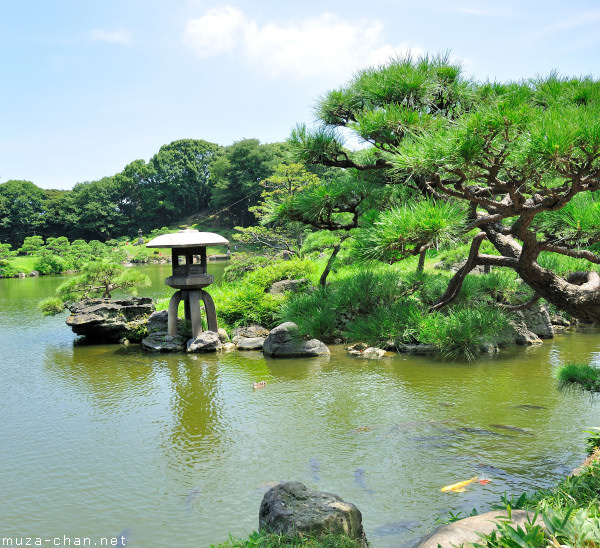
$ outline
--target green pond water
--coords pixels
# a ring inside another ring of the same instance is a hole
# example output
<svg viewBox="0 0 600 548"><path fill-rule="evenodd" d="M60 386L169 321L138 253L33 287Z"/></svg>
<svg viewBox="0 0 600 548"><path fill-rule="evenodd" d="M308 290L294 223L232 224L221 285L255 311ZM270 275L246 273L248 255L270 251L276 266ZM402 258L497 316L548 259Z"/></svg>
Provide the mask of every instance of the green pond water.
<svg viewBox="0 0 600 548"><path fill-rule="evenodd" d="M37 313L36 302L52 294L62 277L0 279L0 537L55 539L88 537L93 542L125 532L133 547L200 547L227 540L228 533L243 537L257 528L260 500L273 481L298 480L311 487L336 493L359 506L368 538L374 547L409 546L453 512L485 511L504 494L552 486L584 459L585 430L600 424L600 405L590 395L558 392L554 375L557 367L571 361L591 362L600 360L600 334L592 329L560 335L538 347L512 349L473 363L444 363L426 358L391 355L375 362L349 357L342 347L333 347L330 358L266 360L261 353L232 353L216 355L148 355L136 345L81 345L64 322L66 315L48 318ZM146 293L155 297L166 294L163 281L171 269L166 265L142 268L155 282ZM489 485L472 484L464 493L440 493L440 487L476 476L490 478ZM267 380L267 387L253 391L251 382ZM524 433L491 425L507 425L524 429ZM210 265L217 277L223 265Z"/></svg>

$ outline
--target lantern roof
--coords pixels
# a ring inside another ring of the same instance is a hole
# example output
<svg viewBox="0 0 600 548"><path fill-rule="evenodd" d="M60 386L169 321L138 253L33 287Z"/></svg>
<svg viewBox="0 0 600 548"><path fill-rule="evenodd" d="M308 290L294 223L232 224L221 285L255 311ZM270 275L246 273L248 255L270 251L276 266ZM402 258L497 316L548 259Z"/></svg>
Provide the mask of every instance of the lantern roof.
<svg viewBox="0 0 600 548"><path fill-rule="evenodd" d="M164 234L153 239L145 246L153 248L192 248L203 247L211 245L226 245L230 242L225 238L215 233L207 232L199 232L198 230L186 229L176 233Z"/></svg>

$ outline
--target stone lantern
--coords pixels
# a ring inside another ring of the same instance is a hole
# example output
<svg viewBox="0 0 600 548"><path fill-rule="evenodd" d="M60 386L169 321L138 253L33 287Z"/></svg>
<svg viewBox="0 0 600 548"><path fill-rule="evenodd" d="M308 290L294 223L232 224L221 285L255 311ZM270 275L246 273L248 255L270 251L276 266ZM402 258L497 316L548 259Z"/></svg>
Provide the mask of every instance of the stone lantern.
<svg viewBox="0 0 600 548"><path fill-rule="evenodd" d="M182 230L177 233L168 234L159 236L150 241L146 247L151 248L172 248L172 275L164 280L167 285L177 290L171 298L168 310L168 335L177 336L177 316L180 300L184 301L185 318L191 322L193 339L198 337L202 331L200 300L204 303L208 331L218 332L218 327L215 306L212 298L204 288L214 282L214 276L207 274L207 245L228 245L229 241L218 234L191 230Z"/></svg>

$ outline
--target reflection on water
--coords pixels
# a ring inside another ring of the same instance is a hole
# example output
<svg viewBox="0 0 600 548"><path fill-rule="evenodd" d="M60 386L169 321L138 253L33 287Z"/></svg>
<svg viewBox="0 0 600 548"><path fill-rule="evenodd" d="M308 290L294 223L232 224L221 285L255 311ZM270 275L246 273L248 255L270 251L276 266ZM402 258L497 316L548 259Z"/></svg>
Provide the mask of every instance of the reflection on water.
<svg viewBox="0 0 600 548"><path fill-rule="evenodd" d="M63 317L43 318L36 310L37 301L52 293L60 278L0 280L0 388L1 482L0 515L4 536L107 536L123 530L140 546L204 546L227 539L227 533L243 536L257 527L259 503L265 491L279 480L299 480L311 487L337 493L361 508L367 535L374 546L406 546L432 528L450 511L468 514L474 507L484 511L503 494L550 486L582 461L586 429L599 424L600 409L596 400L585 394L557 392L554 372L562 363L598 361L600 354L600 339L596 330L565 334L539 347L513 349L473 364L436 362L423 357L394 356L377 361L355 360L337 346L327 358L275 360L254 352L213 355L147 355L135 345L76 345ZM165 294L163 282L171 267L145 267L155 283L148 293L154 296ZM441 493L440 488L476 476L492 480L487 485L473 484L463 493ZM252 382L268 381L262 390L252 390Z"/></svg>

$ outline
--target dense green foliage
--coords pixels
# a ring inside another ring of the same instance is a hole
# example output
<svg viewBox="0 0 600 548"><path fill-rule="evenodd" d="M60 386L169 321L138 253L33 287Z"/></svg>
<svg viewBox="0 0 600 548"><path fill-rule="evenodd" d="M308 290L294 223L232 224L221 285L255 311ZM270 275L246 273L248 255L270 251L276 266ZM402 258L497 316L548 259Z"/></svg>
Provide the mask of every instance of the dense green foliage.
<svg viewBox="0 0 600 548"><path fill-rule="evenodd" d="M589 77L567 78L554 74L516 83L480 83L463 78L460 65L444 55L394 59L385 65L361 70L341 89L328 92L320 101L316 112L322 124L311 131L300 125L290 138L298 157L306 163L342 168L351 173L380 173L380 181L409 189L427 199L463 210L469 245L468 262L449 283L448 288L431 309L441 309L457 297L466 274L479 265L512 269L539 295L573 316L593 322L600 317L600 277L590 265L600 264L595 248L600 234L597 191L600 187L600 82ZM413 202L407 200L397 209L383 212L364 225L361 253L393 261L424 248L426 240L405 223L417 214ZM585 261L581 272L558 273L544 266L544 253ZM368 147L355 152L344 147L344 136L350 131ZM330 195L312 196L313 211L330 208ZM419 222L424 227L435 218L425 211ZM484 240L493 246L493 253L481 251Z"/></svg>
<svg viewBox="0 0 600 548"><path fill-rule="evenodd" d="M210 292L215 301L218 316L227 326L234 327L257 323L269 328L275 327L279 319L279 309L288 296L282 294L274 295L267 292L273 282L287 279L314 278L315 273L315 264L307 260L294 259L289 261L277 261L249 272L240 279L230 283L224 283Z"/></svg>
<svg viewBox="0 0 600 548"><path fill-rule="evenodd" d="M254 217L247 208L255 205L262 190L258 183L270 175L275 167L284 160L284 144L262 144L256 139L245 140L226 148L203 140L182 139L163 146L148 162L137 160L130 163L120 173L104 177L97 181L81 182L68 191L39 189L33 182L13 180L0 184L0 242L10 244L15 248L20 247L26 238L35 236L104 241L125 236L133 237L140 227L145 233L204 211L207 216L218 211L220 223L247 225Z"/></svg>

